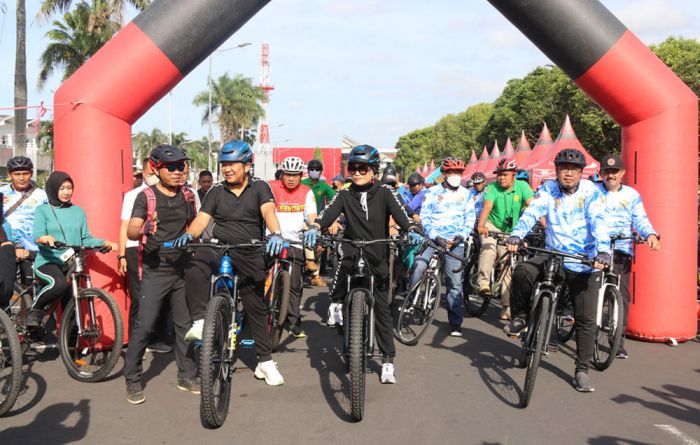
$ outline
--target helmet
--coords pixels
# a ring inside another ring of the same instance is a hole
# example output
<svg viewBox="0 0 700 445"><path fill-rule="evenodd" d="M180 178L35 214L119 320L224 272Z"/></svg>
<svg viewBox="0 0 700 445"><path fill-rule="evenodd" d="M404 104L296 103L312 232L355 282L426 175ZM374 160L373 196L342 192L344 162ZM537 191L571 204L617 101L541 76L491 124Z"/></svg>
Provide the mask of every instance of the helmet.
<svg viewBox="0 0 700 445"><path fill-rule="evenodd" d="M466 181L465 186L466 188L470 188L473 187L473 180L470 179Z"/></svg>
<svg viewBox="0 0 700 445"><path fill-rule="evenodd" d="M395 177L397 176L397 172L396 168L391 164L388 164L383 170L383 175L392 175Z"/></svg>
<svg viewBox="0 0 700 445"><path fill-rule="evenodd" d="M446 157L441 163L440 167L442 171L447 170L459 170L463 171L466 167L464 161L460 159L452 157Z"/></svg>
<svg viewBox="0 0 700 445"><path fill-rule="evenodd" d="M164 163L168 163L180 161L189 160L190 158L182 151L178 148L171 145L163 144L157 146L153 148L150 154L150 158L152 163L156 165Z"/></svg>
<svg viewBox="0 0 700 445"><path fill-rule="evenodd" d="M323 171L323 165L322 161L315 159L313 159L309 161L307 168L310 170L314 170Z"/></svg>
<svg viewBox="0 0 700 445"><path fill-rule="evenodd" d="M394 169L385 169L383 173L381 178L382 184L396 184L397 182L397 178L396 173L392 170Z"/></svg>
<svg viewBox="0 0 700 445"><path fill-rule="evenodd" d="M524 181L529 182L529 175L527 171L523 170L523 171L518 172L515 177L515 179Z"/></svg>
<svg viewBox="0 0 700 445"><path fill-rule="evenodd" d="M357 163L366 164L370 166L376 172L379 166L380 160L379 153L377 149L369 145L360 145L353 148L350 152L348 158L348 164L353 163Z"/></svg>
<svg viewBox="0 0 700 445"><path fill-rule="evenodd" d="M7 163L7 168L8 172L21 171L33 171L34 167L32 162L30 158L23 156L16 156L9 159Z"/></svg>
<svg viewBox="0 0 700 445"><path fill-rule="evenodd" d="M556 156L553 163L557 166L564 163L576 165L582 168L586 166L586 162L585 157L582 152L577 149L566 148L560 151Z"/></svg>
<svg viewBox="0 0 700 445"><path fill-rule="evenodd" d="M227 141L221 148L219 158L219 163L226 162L238 162L246 164L253 161L253 154L250 146L247 142L240 140L234 140Z"/></svg>
<svg viewBox="0 0 700 445"><path fill-rule="evenodd" d="M505 171L514 171L518 169L518 165L516 161L514 159L510 158L504 158L499 161L495 171L493 172L495 173Z"/></svg>
<svg viewBox="0 0 700 445"><path fill-rule="evenodd" d="M476 173L472 174L471 178L473 185L485 182L486 178L484 174L481 172L474 172Z"/></svg>
<svg viewBox="0 0 700 445"><path fill-rule="evenodd" d="M407 181L408 185L411 186L422 184L424 184L425 180L424 179L419 173L415 172L414 171L409 177Z"/></svg>
<svg viewBox="0 0 700 445"><path fill-rule="evenodd" d="M292 156L293 157L288 157L284 159L279 168L285 173L290 174L301 174L304 169L304 162L301 158Z"/></svg>

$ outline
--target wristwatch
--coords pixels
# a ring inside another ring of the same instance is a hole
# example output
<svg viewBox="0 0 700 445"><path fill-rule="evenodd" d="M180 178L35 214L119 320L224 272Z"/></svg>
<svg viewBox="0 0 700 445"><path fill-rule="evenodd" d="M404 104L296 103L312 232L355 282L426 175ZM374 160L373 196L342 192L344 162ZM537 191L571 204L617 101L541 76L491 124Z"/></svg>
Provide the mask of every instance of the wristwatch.
<svg viewBox="0 0 700 445"><path fill-rule="evenodd" d="M123 259L127 260L126 259L126 257L122 255L118 255L117 258L118 262L119 261Z"/></svg>

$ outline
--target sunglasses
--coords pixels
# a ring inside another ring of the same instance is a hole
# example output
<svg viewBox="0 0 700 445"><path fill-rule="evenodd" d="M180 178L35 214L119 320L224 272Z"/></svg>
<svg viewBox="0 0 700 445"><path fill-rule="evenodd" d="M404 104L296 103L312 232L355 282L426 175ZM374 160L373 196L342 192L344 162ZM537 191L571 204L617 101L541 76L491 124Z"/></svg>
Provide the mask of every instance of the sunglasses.
<svg viewBox="0 0 700 445"><path fill-rule="evenodd" d="M159 168L166 168L169 172L173 172L177 171L181 172L185 170L186 166L186 162L175 162L171 163L162 164Z"/></svg>
<svg viewBox="0 0 700 445"><path fill-rule="evenodd" d="M322 171L322 169L318 168L308 168L309 171Z"/></svg>
<svg viewBox="0 0 700 445"><path fill-rule="evenodd" d="M369 170L369 166L362 164L358 165L349 165L348 168L348 173L352 175L353 175L358 172L362 175L366 175Z"/></svg>

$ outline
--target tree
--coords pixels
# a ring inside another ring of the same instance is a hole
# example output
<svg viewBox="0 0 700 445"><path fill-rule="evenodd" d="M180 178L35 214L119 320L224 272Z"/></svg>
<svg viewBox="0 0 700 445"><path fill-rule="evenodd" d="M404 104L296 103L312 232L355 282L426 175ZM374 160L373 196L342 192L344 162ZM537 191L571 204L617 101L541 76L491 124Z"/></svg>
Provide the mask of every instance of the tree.
<svg viewBox="0 0 700 445"><path fill-rule="evenodd" d="M323 161L323 155L322 151L320 147L315 147L313 158L313 159Z"/></svg>
<svg viewBox="0 0 700 445"><path fill-rule="evenodd" d="M259 121L264 115L264 110L260 104L265 98L263 90L253 84L252 78L247 78L240 74L232 78L225 74L212 82L211 99L211 112L217 115L220 134L220 140L224 141L234 138L240 138L251 132L257 125ZM194 106L206 106L201 122L205 123L214 117L209 115L209 89L197 94L193 100Z"/></svg>
<svg viewBox="0 0 700 445"><path fill-rule="evenodd" d="M40 129L38 137L38 144L39 150L43 153L53 156L54 152L54 145L53 141L54 137L54 125L53 120L41 120L40 123Z"/></svg>
<svg viewBox="0 0 700 445"><path fill-rule="evenodd" d="M140 132L132 137L132 147L134 159L141 160L149 155L151 150L158 145L168 143L168 136L155 127L150 133Z"/></svg>
<svg viewBox="0 0 700 445"><path fill-rule="evenodd" d="M127 4L130 4L142 11L152 0L93 0L90 16L88 22L90 31L95 26L99 26L100 23L113 22L117 24L115 32L120 28L123 23L125 9ZM73 2L72 0L44 0L42 3L36 18L39 23L47 23L50 18L55 15L68 12Z"/></svg>
<svg viewBox="0 0 700 445"><path fill-rule="evenodd" d="M26 66L26 7L25 0L17 0L16 9L16 47L15 66L14 89L14 112L15 116L14 129L15 138L13 143L16 155L25 155L26 149L27 83Z"/></svg>

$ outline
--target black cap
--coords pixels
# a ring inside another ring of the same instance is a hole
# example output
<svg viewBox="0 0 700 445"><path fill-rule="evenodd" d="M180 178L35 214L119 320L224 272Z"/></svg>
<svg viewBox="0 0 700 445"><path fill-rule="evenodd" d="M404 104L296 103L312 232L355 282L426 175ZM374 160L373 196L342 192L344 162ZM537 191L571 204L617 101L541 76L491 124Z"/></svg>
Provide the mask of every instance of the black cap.
<svg viewBox="0 0 700 445"><path fill-rule="evenodd" d="M607 169L615 169L619 170L624 169L624 165L622 160L620 156L616 155L608 155L602 159L600 168L601 172Z"/></svg>

